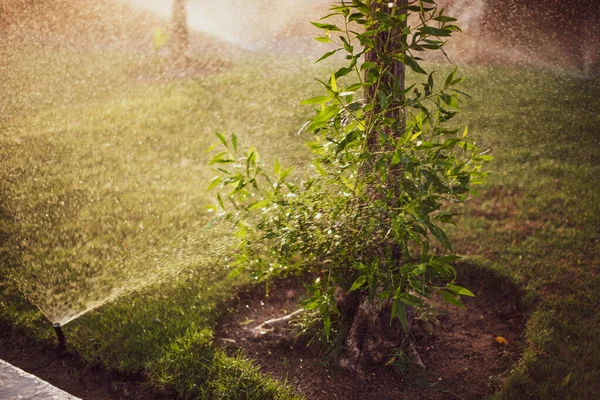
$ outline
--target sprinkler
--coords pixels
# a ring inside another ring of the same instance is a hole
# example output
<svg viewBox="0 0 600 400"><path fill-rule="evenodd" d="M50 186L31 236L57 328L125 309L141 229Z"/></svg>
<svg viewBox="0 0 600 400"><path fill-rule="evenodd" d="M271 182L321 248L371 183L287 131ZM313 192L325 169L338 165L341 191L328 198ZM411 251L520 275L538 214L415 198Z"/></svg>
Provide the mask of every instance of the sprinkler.
<svg viewBox="0 0 600 400"><path fill-rule="evenodd" d="M59 353L63 352L66 348L66 342L64 334L61 327L60 323L54 323L53 326L57 335L59 343L57 349Z"/></svg>

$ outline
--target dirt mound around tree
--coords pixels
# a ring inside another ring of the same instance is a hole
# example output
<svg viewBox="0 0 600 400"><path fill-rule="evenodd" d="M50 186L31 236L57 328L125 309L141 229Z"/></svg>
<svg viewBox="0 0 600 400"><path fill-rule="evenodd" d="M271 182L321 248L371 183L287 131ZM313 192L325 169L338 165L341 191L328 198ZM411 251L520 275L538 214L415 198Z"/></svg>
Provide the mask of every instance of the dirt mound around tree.
<svg viewBox="0 0 600 400"><path fill-rule="evenodd" d="M466 310L447 306L439 299L433 298L423 310L418 311L413 330L416 348L426 367L425 371L410 365L407 357L390 355L389 363L369 372L371 379L362 383L351 374L336 367L331 354L343 349L331 349L328 356L323 356L324 344L314 343L308 344L296 337L297 331L291 324L289 329L267 325L254 329L266 321L280 318L293 313L305 293L302 280L281 281L269 288L269 295L265 296L264 288L254 288L240 294L222 324L217 336L218 343L234 351L240 348L261 366L262 371L294 386L309 399L468 399L479 399L493 392L500 384L505 374L519 359L523 333L524 314L520 305L521 290L508 279L483 268L466 264L457 267L461 274L461 282L479 295L473 299L465 299Z"/></svg>

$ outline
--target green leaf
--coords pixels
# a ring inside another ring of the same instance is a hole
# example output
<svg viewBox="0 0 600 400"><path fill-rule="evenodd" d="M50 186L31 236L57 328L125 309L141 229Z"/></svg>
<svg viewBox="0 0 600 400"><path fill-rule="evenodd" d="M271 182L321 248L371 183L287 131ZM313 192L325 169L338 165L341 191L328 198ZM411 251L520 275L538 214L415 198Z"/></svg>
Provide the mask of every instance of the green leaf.
<svg viewBox="0 0 600 400"><path fill-rule="evenodd" d="M329 101L333 100L333 95L327 95L325 96L319 96L307 99L302 101L300 104L304 105L308 105L323 104Z"/></svg>
<svg viewBox="0 0 600 400"><path fill-rule="evenodd" d="M419 29L419 32L429 35L436 36L448 37L451 36L451 31L446 29L443 29L427 26Z"/></svg>
<svg viewBox="0 0 600 400"><path fill-rule="evenodd" d="M456 224L454 220L453 219L456 214L455 214L448 212L442 212L434 216L434 219L442 223L446 223L451 224L456 226Z"/></svg>
<svg viewBox="0 0 600 400"><path fill-rule="evenodd" d="M324 16L320 18L320 20L324 20L333 16L337 16L341 14L338 12L333 12L335 13L331 13Z"/></svg>
<svg viewBox="0 0 600 400"><path fill-rule="evenodd" d="M331 119L339 113L339 105L333 104L323 110L312 120L310 124L307 128L308 131L314 131L321 128L330 122Z"/></svg>
<svg viewBox="0 0 600 400"><path fill-rule="evenodd" d="M376 66L377 64L374 62L365 62L361 65L360 70L361 72Z"/></svg>
<svg viewBox="0 0 600 400"><path fill-rule="evenodd" d="M352 2L354 7L363 14L368 16L372 14L373 10L363 2L359 0L353 0Z"/></svg>
<svg viewBox="0 0 600 400"><path fill-rule="evenodd" d="M356 83L349 86L345 89L345 92L353 92L361 88L362 86L362 84L360 83Z"/></svg>
<svg viewBox="0 0 600 400"><path fill-rule="evenodd" d="M415 149L422 150L433 148L438 146L437 144L432 142L425 141L423 142L419 142Z"/></svg>
<svg viewBox="0 0 600 400"><path fill-rule="evenodd" d="M434 8L432 7L423 7L422 5L420 6L409 6L405 8L409 11L412 11L417 13L421 13L428 12L434 10Z"/></svg>
<svg viewBox="0 0 600 400"><path fill-rule="evenodd" d="M447 16L440 15L440 16L433 18L435 21L444 22L442 23L450 22L454 22L458 19Z"/></svg>
<svg viewBox="0 0 600 400"><path fill-rule="evenodd" d="M358 289L364 285L367 281L368 277L365 275L361 275L356 279L349 290L349 292L351 292Z"/></svg>
<svg viewBox="0 0 600 400"><path fill-rule="evenodd" d="M420 130L416 132L410 136L409 141L413 141L418 138L418 137L422 135L423 131L421 130Z"/></svg>
<svg viewBox="0 0 600 400"><path fill-rule="evenodd" d="M565 376L560 384L560 387L565 387L569 384L571 379L572 373L570 373L566 376Z"/></svg>
<svg viewBox="0 0 600 400"><path fill-rule="evenodd" d="M443 290L439 290L438 292L445 302L451 304L455 305L463 309L467 309L466 308L457 297L453 294L447 291Z"/></svg>
<svg viewBox="0 0 600 400"><path fill-rule="evenodd" d="M340 35L340 40L343 42L344 48L348 54L353 54L354 48L347 40L345 37L341 36Z"/></svg>
<svg viewBox="0 0 600 400"><path fill-rule="evenodd" d="M211 165L221 163L219 164L226 163L230 163L235 161L227 158L226 159L227 153L228 152L221 152L216 155L209 161L209 165Z"/></svg>
<svg viewBox="0 0 600 400"><path fill-rule="evenodd" d="M354 13L350 15L348 19L349 22L354 21L359 21L365 17L366 16L362 13Z"/></svg>
<svg viewBox="0 0 600 400"><path fill-rule="evenodd" d="M449 289L459 296L463 296L474 297L476 295L469 290L463 287L456 285L452 284L448 284L447 287Z"/></svg>
<svg viewBox="0 0 600 400"><path fill-rule="evenodd" d="M464 96L468 98L472 98L472 96L465 92L457 89L452 88L454 89L451 89L452 91L456 93Z"/></svg>
<svg viewBox="0 0 600 400"><path fill-rule="evenodd" d="M341 29L335 25L331 24L321 23L315 22L311 22L311 24L318 28L331 31L341 31Z"/></svg>
<svg viewBox="0 0 600 400"><path fill-rule="evenodd" d="M323 43L329 43L333 41L327 36L319 36L314 39L316 40Z"/></svg>
<svg viewBox="0 0 600 400"><path fill-rule="evenodd" d="M204 229L204 231L211 229L213 225L214 225L218 218L218 216L215 216L210 220ZM212 206L208 206L213 210L216 210L216 207Z"/></svg>
<svg viewBox="0 0 600 400"><path fill-rule="evenodd" d="M247 182L242 179L241 178L238 182L238 184L236 187L230 194L234 194L238 192L244 188L247 184Z"/></svg>
<svg viewBox="0 0 600 400"><path fill-rule="evenodd" d="M392 319L394 316L398 318L401 323L402 326L405 331L408 329L406 310L406 306L398 299L394 299L392 306Z"/></svg>
<svg viewBox="0 0 600 400"><path fill-rule="evenodd" d="M475 161L483 161L488 162L493 160L494 158L494 156L488 155L479 155L474 158Z"/></svg>
<svg viewBox="0 0 600 400"><path fill-rule="evenodd" d="M420 275L427 271L427 264L425 263L421 263L423 264L419 264L412 270L411 275L414 276Z"/></svg>
<svg viewBox="0 0 600 400"><path fill-rule="evenodd" d="M238 142L237 137L234 132L232 135L232 146L235 153L237 150L237 144Z"/></svg>
<svg viewBox="0 0 600 400"><path fill-rule="evenodd" d="M317 63L326 59L330 57L342 49L341 48L339 49L335 49L337 50L330 51L326 53L317 60L314 62Z"/></svg>
<svg viewBox="0 0 600 400"><path fill-rule="evenodd" d="M253 210L260 209L271 204L271 201L266 199L266 200L259 201L255 203L254 203L247 208L249 210Z"/></svg>
<svg viewBox="0 0 600 400"><path fill-rule="evenodd" d="M246 174L249 178L250 174L251 167L254 167L256 163L255 164L256 158L256 153L253 151L251 151L246 160Z"/></svg>
<svg viewBox="0 0 600 400"><path fill-rule="evenodd" d="M280 181L282 181L286 178L292 173L293 169L293 167L289 167L282 170L278 177Z"/></svg>
<svg viewBox="0 0 600 400"><path fill-rule="evenodd" d="M335 72L335 78L338 79L349 74L353 71L351 68L344 67ZM335 89L336 91L338 90L336 89Z"/></svg>
<svg viewBox="0 0 600 400"><path fill-rule="evenodd" d="M209 191L215 188L220 182L221 184L222 178L219 176L215 176L210 182L209 186L207 187L207 191Z"/></svg>
<svg viewBox="0 0 600 400"><path fill-rule="evenodd" d="M378 94L379 101L381 108L381 110L385 111L388 107L389 106L389 102L387 96L381 91L379 91Z"/></svg>
<svg viewBox="0 0 600 400"><path fill-rule="evenodd" d="M346 146L355 140L359 137L359 135L356 131L352 131L345 136L343 140L339 142L336 148L336 155L338 154L346 148Z"/></svg>
<svg viewBox="0 0 600 400"><path fill-rule="evenodd" d="M453 81L454 81L456 72L457 72L458 67L455 67L452 72L448 75L445 81L445 87L446 87L450 86Z"/></svg>
<svg viewBox="0 0 600 400"><path fill-rule="evenodd" d="M213 144L209 146L206 151L208 153L212 151L212 150L218 146L218 144Z"/></svg>
<svg viewBox="0 0 600 400"><path fill-rule="evenodd" d="M315 298L311 298L307 301L303 303L303 308L309 311L313 310L321 306L323 303L321 299L322 298L313 299Z"/></svg>
<svg viewBox="0 0 600 400"><path fill-rule="evenodd" d="M452 251L452 247L450 242L445 232L434 224L430 222L427 225L432 234L437 238L444 247L451 251Z"/></svg>
<svg viewBox="0 0 600 400"><path fill-rule="evenodd" d="M458 260L462 258L461 257L456 255L447 255L449 256L444 256L435 258L434 261L440 264L449 264Z"/></svg>
<svg viewBox="0 0 600 400"><path fill-rule="evenodd" d="M402 53L399 53L392 55L392 59L393 58L401 62L411 68L413 71L418 73L427 75L427 73L417 62L414 58L406 54Z"/></svg>
<svg viewBox="0 0 600 400"><path fill-rule="evenodd" d="M427 75L427 72L417 63L416 59L410 56L406 56L405 59L405 64L411 68L414 72Z"/></svg>
<svg viewBox="0 0 600 400"><path fill-rule="evenodd" d="M279 177L281 169L279 158L278 157L275 161L274 166L274 171L275 175Z"/></svg>
<svg viewBox="0 0 600 400"><path fill-rule="evenodd" d="M336 77L335 73L332 73L331 77L330 82L331 89L335 92L339 91L338 90L337 81L336 82Z"/></svg>
<svg viewBox="0 0 600 400"><path fill-rule="evenodd" d="M403 303L410 306L419 306L423 304L423 301L419 298L415 296L406 293L402 295L397 298Z"/></svg>
<svg viewBox="0 0 600 400"><path fill-rule="evenodd" d="M450 193L451 191L449 187L439 178L435 172L436 171L430 171L426 169L422 169L421 173L422 173L430 184L438 191L442 193Z"/></svg>
<svg viewBox="0 0 600 400"><path fill-rule="evenodd" d="M245 271L245 266L241 266L236 268L227 275L228 280L229 279L233 279L235 278Z"/></svg>
<svg viewBox="0 0 600 400"><path fill-rule="evenodd" d="M216 135L220 141L224 146L228 147L227 141L226 141L225 137L221 134L217 132L216 131Z"/></svg>

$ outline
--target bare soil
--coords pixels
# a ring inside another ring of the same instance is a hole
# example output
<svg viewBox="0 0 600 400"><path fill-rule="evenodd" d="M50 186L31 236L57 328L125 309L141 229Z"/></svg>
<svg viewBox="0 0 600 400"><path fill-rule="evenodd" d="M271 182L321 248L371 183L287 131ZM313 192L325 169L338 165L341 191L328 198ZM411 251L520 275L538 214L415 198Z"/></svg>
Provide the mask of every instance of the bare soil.
<svg viewBox="0 0 600 400"><path fill-rule="evenodd" d="M440 299L433 299L428 306L430 310L417 321L413 334L416 342L416 348L426 366L424 371L410 365L399 368L397 363L370 371L372 379L366 383L358 381L354 376L337 368L331 368L331 359L328 363L322 356L323 346L308 345L294 339L294 333L267 334L257 337L253 328L267 320L281 317L295 310L305 291L299 280L283 281L270 288L268 297L265 292L255 289L240 295L223 325L216 341L233 351L240 348L267 373L294 386L310 400L333 399L436 399L480 399L493 392L501 383L504 375L519 358L523 332L524 315L520 310L518 300L520 293L512 284L493 276L482 278L477 268L464 274L462 283L469 288L478 288L478 298L465 301L467 311L454 307L446 307ZM508 340L508 345L498 343L495 339L500 336Z"/></svg>
<svg viewBox="0 0 600 400"><path fill-rule="evenodd" d="M143 375L126 375L91 364L87 362L77 355L68 353L60 355L55 351L44 347L31 341L6 326L0 325L0 358L30 373L79 398L94 400L113 400L117 399L138 400L165 400L175 398L173 394L161 392L150 387Z"/></svg>

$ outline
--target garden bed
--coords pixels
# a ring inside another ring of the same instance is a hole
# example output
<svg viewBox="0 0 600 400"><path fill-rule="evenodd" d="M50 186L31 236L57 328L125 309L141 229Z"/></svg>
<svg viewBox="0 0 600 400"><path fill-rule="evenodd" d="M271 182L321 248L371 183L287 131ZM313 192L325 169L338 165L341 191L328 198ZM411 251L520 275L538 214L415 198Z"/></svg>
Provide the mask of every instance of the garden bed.
<svg viewBox="0 0 600 400"><path fill-rule="evenodd" d="M258 336L254 328L265 321L284 316L294 311L305 292L302 282L298 280L279 281L265 296L264 287L256 288L240 295L234 308L222 324L217 341L223 346L233 351L242 348L248 357L255 360L265 372L271 374L280 381L289 383L309 399L389 399L393 398L412 399L481 399L497 390L504 375L519 360L523 338L524 316L519 303L520 291L512 282L489 271L465 264L463 283L469 287L478 288L478 297L465 300L466 310L446 305L439 299L431 300L424 311L419 312L413 332L416 348L426 366L424 372L396 358L387 366L370 371L371 381L361 382L352 375L332 366L333 360L323 359L323 345L315 344L308 345L295 337L294 328L287 331L281 329ZM498 336L507 340L508 344L497 342Z"/></svg>

